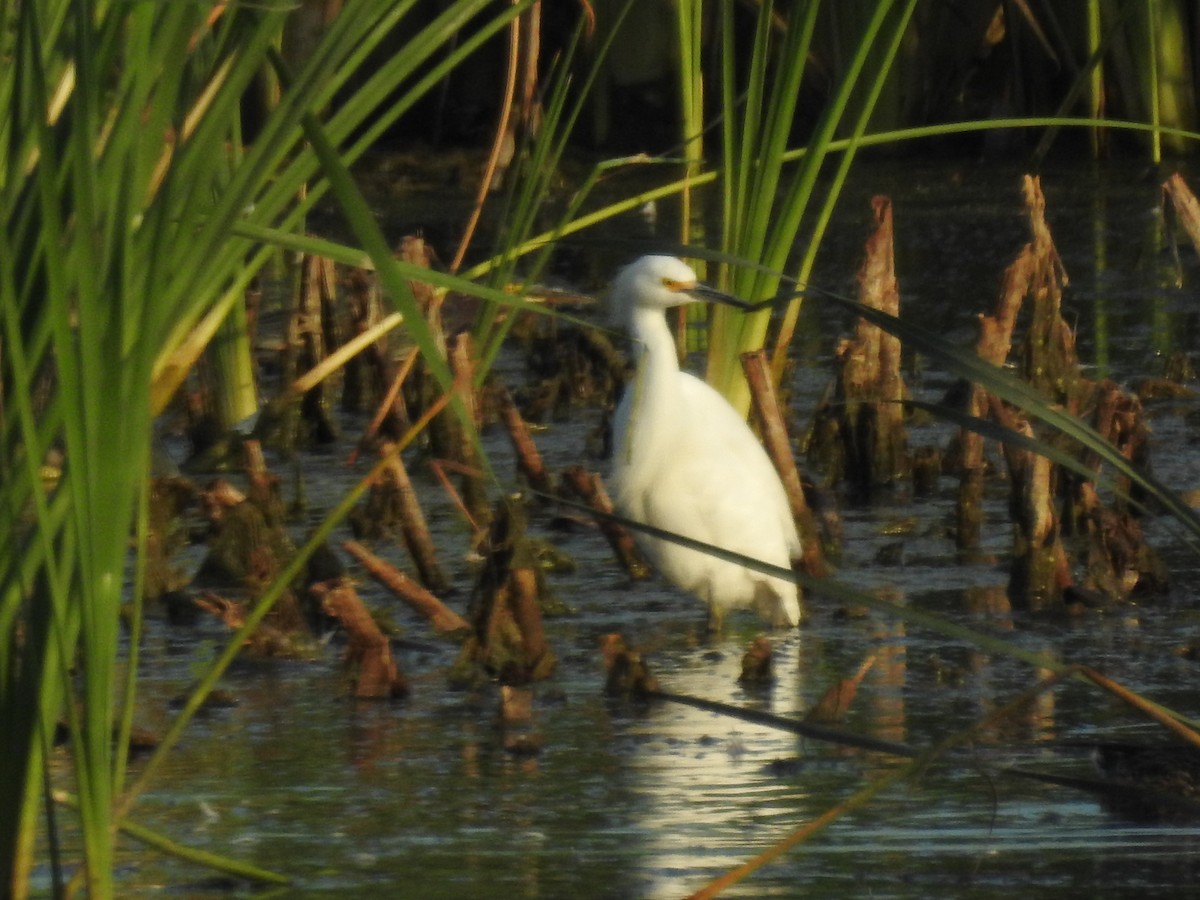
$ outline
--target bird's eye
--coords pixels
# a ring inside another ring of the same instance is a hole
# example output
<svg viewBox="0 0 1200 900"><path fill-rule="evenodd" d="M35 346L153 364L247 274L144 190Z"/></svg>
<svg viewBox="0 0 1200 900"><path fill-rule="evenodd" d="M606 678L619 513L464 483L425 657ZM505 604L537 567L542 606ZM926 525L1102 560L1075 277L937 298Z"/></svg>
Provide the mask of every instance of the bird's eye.
<svg viewBox="0 0 1200 900"><path fill-rule="evenodd" d="M678 292L684 290L686 287L685 283L668 278L663 278L662 281L663 286L669 291L674 292Z"/></svg>

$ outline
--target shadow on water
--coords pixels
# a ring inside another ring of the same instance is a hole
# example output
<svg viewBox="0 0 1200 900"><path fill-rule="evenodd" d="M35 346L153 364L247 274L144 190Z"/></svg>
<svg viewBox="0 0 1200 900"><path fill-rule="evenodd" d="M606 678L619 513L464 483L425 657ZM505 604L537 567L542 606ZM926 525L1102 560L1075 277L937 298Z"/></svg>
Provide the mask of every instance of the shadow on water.
<svg viewBox="0 0 1200 900"><path fill-rule="evenodd" d="M524 757L505 751L493 696L450 691L445 676L456 649L430 640L399 652L413 692L403 703L356 703L342 697L335 649L316 662L241 662L224 681L239 703L197 720L135 816L187 844L244 858L298 879L288 896L535 897L679 897L740 864L902 763L889 757L847 750L667 702L642 706L603 698L599 638L616 630L643 650L665 689L797 717L871 654L875 656L845 725L871 735L925 747L977 721L1037 681L1026 665L898 623L812 601L807 626L777 646L774 689L749 694L735 683L742 652L758 626L743 618L715 646L699 643L703 614L697 603L654 582L628 585L598 535L584 531L545 534L575 557L576 571L552 576L552 587L575 611L546 625L560 670L537 694L534 726L545 740L541 753ZM1058 739L1156 739L1160 735L1097 690L1068 683L1042 696L1023 715L979 736L977 761L930 768L761 870L726 896L857 896L892 897L1170 894L1200 881L1200 827L1128 824L1068 789L996 777L997 760L1078 773L1087 763L1051 751ZM934 497L914 502L900 491L890 501L841 510L846 541L838 576L859 589L887 588L897 599L1071 661L1084 661L1170 707L1195 712L1197 664L1176 651L1199 636L1195 559L1174 552L1168 529L1151 529L1173 566L1173 592L1160 606L1123 608L1073 621L1027 621L1003 609L1009 535L1003 495L991 500L983 546L998 562L963 566L947 534L953 503L949 480ZM1049 220L1072 281L1066 297L1085 363L1121 381L1156 374L1166 353L1195 347L1195 294L1170 285L1153 187L1130 178L1045 173ZM890 192L894 202L903 310L945 321L945 331L972 343L974 315L991 306L1000 272L1026 237L1016 175L892 165L858 168L816 280L848 293L866 226L867 195ZM168 699L183 689L221 640L216 630L181 633L151 621L143 661L143 727L162 728L169 720ZM803 423L825 388L834 341L849 324L833 311L810 303L797 342L793 403ZM1169 483L1191 489L1197 471L1195 402L1152 408L1156 473ZM458 521L430 479L418 487L460 593L452 601L461 609L470 580ZM124 843L121 879L131 892L153 893L186 880L183 867ZM579 412L538 438L551 464L580 459L594 411ZM314 509L329 508L356 476L310 453L307 495ZM366 603L388 611L422 642L426 632L376 586L361 585ZM950 379L924 369L912 379L916 395L937 400ZM512 472L505 438L488 434L497 472ZM947 431L934 423L911 436L914 444L943 441ZM226 895L197 882L187 896Z"/></svg>

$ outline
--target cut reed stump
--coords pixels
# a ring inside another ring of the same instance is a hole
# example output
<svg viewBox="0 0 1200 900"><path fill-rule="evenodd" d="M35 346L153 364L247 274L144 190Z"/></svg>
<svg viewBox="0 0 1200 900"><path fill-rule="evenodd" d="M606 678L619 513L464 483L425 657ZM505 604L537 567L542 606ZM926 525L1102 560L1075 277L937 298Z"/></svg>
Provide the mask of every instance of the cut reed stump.
<svg viewBox="0 0 1200 900"><path fill-rule="evenodd" d="M453 683L464 685L478 684L487 679L495 679L503 685L523 686L549 677L556 665L556 658L546 642L542 618L542 598L545 587L525 532L524 514L516 500L504 499L496 503L483 552L485 560L473 593L471 608L471 632L451 675Z"/></svg>
<svg viewBox="0 0 1200 900"><path fill-rule="evenodd" d="M353 693L355 697L365 699L386 699L406 696L409 691L407 681L399 671L392 654L390 643L347 578L342 578L331 581L314 583L309 589L318 600L324 612L342 625L348 637L343 661L354 686Z"/></svg>
<svg viewBox="0 0 1200 900"><path fill-rule="evenodd" d="M199 502L203 517L207 520L212 528L216 529L221 521L228 511L246 500L245 494L224 478L217 478L210 482L207 486L199 495Z"/></svg>
<svg viewBox="0 0 1200 900"><path fill-rule="evenodd" d="M1037 178L1025 177L1025 193L1036 245L1043 260L1038 279L1032 284L1033 316L1024 344L1023 375L1054 403L1085 419L1128 460L1143 467L1148 466L1148 435L1139 401L1110 382L1095 383L1083 377L1075 349L1074 335L1061 314L1062 287L1068 282L1044 219L1045 202ZM1101 503L1092 481L1064 472L1059 490L1064 505L1063 528L1083 532L1087 564L1083 587L1092 595L1109 601L1126 599L1134 593L1155 592L1166 588L1165 569L1143 538L1136 509L1120 498L1132 492L1128 478L1118 478L1118 498L1110 507ZM1083 457L1099 475L1101 463L1085 453ZM1082 523L1072 517L1075 509L1081 514Z"/></svg>
<svg viewBox="0 0 1200 900"><path fill-rule="evenodd" d="M1068 278L1045 220L1045 200L1038 177L1026 176L1024 180L1024 198L1029 216L1035 265L1026 293L1032 303L1030 322L1023 339L1017 346L1022 375L1049 400L1074 412L1078 410L1080 399L1089 387L1081 373L1075 346L1075 335L1061 313L1062 290L1068 283Z"/></svg>
<svg viewBox="0 0 1200 900"><path fill-rule="evenodd" d="M379 409L393 379L388 336L384 334L372 341L363 351L352 356L343 366L343 385L341 404L343 411L362 412ZM383 304L377 274L361 269L353 269L345 277L343 294L348 315L350 338L369 334L384 318ZM393 437L400 435L398 409L389 408L380 424L386 423L386 431Z"/></svg>
<svg viewBox="0 0 1200 900"><path fill-rule="evenodd" d="M769 637L760 634L751 643L743 654L740 673L737 682L745 688L758 688L772 685L776 681L773 666L773 645Z"/></svg>
<svg viewBox="0 0 1200 900"><path fill-rule="evenodd" d="M553 493L553 484L540 453L530 434L529 429L508 390L502 388L499 392L499 406L500 416L507 430L514 449L518 469L530 487L535 491L546 494Z"/></svg>
<svg viewBox="0 0 1200 900"><path fill-rule="evenodd" d="M977 355L999 369L1014 349L1016 322L1026 298L1031 299L1030 324L1018 350L1023 375L1051 402L1060 403L1077 392L1078 372L1073 336L1061 318L1061 285L1067 280L1044 218L1045 202L1037 179L1025 177L1025 197L1032 237L1007 269L994 316L981 316ZM1010 577L1010 596L1017 609L1044 610L1061 604L1064 591L1072 585L1069 562L1062 543L1057 506L1057 472L1049 460L1026 449L1006 443L1004 453L1010 477L1010 511L1014 524L1014 549ZM979 433L965 429L961 434L962 468L958 505L959 549L970 550L978 546L982 526L983 440ZM978 385L972 385L968 411L973 416L992 419L1022 435L1034 436L1029 422Z"/></svg>
<svg viewBox="0 0 1200 900"><path fill-rule="evenodd" d="M1140 522L1138 504L1146 499L1125 474L1115 477L1115 500L1109 505L1102 501L1092 482L1073 476L1074 490L1067 493L1064 517L1069 526L1088 537L1086 588L1110 599L1164 592L1168 583L1165 566L1146 541ZM1127 393L1110 380L1095 385L1092 396L1094 410L1091 416L1093 427L1131 463L1145 471L1149 466L1149 431L1139 399ZM1100 461L1084 458L1099 475Z"/></svg>
<svg viewBox="0 0 1200 900"><path fill-rule="evenodd" d="M1012 348L1017 318L1039 263L1035 241L1022 248L1017 258L1006 270L994 314L979 314L979 335L976 345L976 356L997 368L1003 368ZM982 509L985 460L983 436L977 431L965 428L959 434L960 464L960 483L956 510L957 526L957 544L960 551L969 554L976 552L981 540L983 517ZM985 388L973 382L970 386L966 412L977 419L988 419L991 407L991 396Z"/></svg>
<svg viewBox="0 0 1200 900"><path fill-rule="evenodd" d="M604 693L610 697L623 699L646 700L660 692L661 687L640 653L627 646L622 636L616 632L601 637L600 647L606 675Z"/></svg>
<svg viewBox="0 0 1200 900"><path fill-rule="evenodd" d="M843 341L837 349L837 376L833 387L817 411L809 457L821 459L832 480L845 479L860 497L869 497L874 489L908 477L911 470L903 415L907 390L900 371L901 349L899 339L887 334L875 325L859 320L853 337ZM858 275L859 302L895 316L899 314L899 296L894 261L891 201L879 195L872 200L875 228L867 242L865 259Z"/></svg>
<svg viewBox="0 0 1200 900"><path fill-rule="evenodd" d="M289 383L300 373L316 368L339 343L335 312L337 300L336 269L332 259L306 254L300 264L300 279L293 314L289 321L287 343L289 358L284 364ZM329 410L329 403L324 383L320 382L304 392L300 405L300 420L307 425L306 443L326 444L336 440L338 432Z"/></svg>
<svg viewBox="0 0 1200 900"><path fill-rule="evenodd" d="M249 440L245 444L247 488L246 500L224 510L218 521L205 558L202 562L193 581L201 586L237 586L253 598L260 596L298 551L284 524L284 508L279 493L279 479L268 471L259 444ZM302 642L312 638L308 619L293 588L304 586L299 583L285 589L263 622L269 626Z"/></svg>
<svg viewBox="0 0 1200 900"><path fill-rule="evenodd" d="M452 408L448 408L436 417L444 420L452 441L449 458L461 476L460 487L463 502L472 520L481 528L486 526L490 510L482 469L477 450L476 440L481 419L478 393L473 389L475 368L474 345L469 333L461 332L453 337L449 350L449 362L456 384L464 386L459 396L467 411L467 418L473 425L469 428L460 421Z"/></svg>
<svg viewBox="0 0 1200 900"><path fill-rule="evenodd" d="M1062 604L1065 592L1073 585L1068 557L1063 545L1056 503L1057 467L1046 457L1010 443L1004 443L1004 450L1011 481L1010 512L1015 525L1013 550L1008 593L1015 607L1037 612L1055 608ZM1033 429L1025 418L1004 408L998 399L993 398L993 418L1009 429L1028 438L1033 438Z"/></svg>
<svg viewBox="0 0 1200 900"><path fill-rule="evenodd" d="M1170 199L1178 222L1182 227L1199 254L1200 252L1200 203L1179 173L1174 173L1162 186L1165 197Z"/></svg>
<svg viewBox="0 0 1200 900"><path fill-rule="evenodd" d="M280 528L284 525L286 513L281 494L279 477L272 473L267 466L261 443L256 440L248 440L243 443L243 449L245 460L245 473L247 481L247 498L261 510L271 526Z"/></svg>
<svg viewBox="0 0 1200 900"><path fill-rule="evenodd" d="M1012 444L1004 444L1004 454L1010 476L1010 511L1015 525L1010 595L1014 607L1038 611L1062 607L1066 596L1095 596L1108 601L1127 598L1133 590L1157 590L1166 585L1163 569L1143 539L1132 508L1120 502L1110 508L1101 503L1092 481L1061 469L1048 458ZM1096 384L1083 377L1076 352L1074 335L1061 313L1062 289L1068 281L1045 220L1045 201L1038 179L1026 175L1024 193L1032 237L1007 270L994 316L981 316L977 355L999 368L1012 353L1018 359L1020 374L1048 403L1087 420L1129 460L1146 464L1147 446L1139 401L1108 382ZM960 436L962 467L958 507L958 545L965 551L979 546L984 462L982 437L965 428ZM975 384L969 396L968 413L982 419L989 418L1025 437L1035 436L1030 421ZM1063 537L1078 532L1086 539L1087 574L1082 592L1075 590ZM1024 305L1028 321L1022 338L1014 338L1018 317ZM1077 448L1055 436L1061 450L1090 459ZM1091 460L1092 468L1099 472L1100 460Z"/></svg>

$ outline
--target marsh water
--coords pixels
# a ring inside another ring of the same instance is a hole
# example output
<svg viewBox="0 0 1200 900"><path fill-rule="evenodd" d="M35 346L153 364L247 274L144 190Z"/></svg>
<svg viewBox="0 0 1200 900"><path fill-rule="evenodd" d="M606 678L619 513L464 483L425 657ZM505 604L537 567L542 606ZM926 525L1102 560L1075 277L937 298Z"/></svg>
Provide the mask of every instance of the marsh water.
<svg viewBox="0 0 1200 900"><path fill-rule="evenodd" d="M346 698L336 639L313 661L239 661L222 683L237 704L197 719L136 812L136 819L183 843L253 862L294 878L282 896L679 898L761 853L905 761L799 738L789 733L668 702L637 704L605 698L599 640L614 630L641 649L666 690L797 717L874 655L844 727L926 748L978 721L1038 681L1029 665L875 614L811 596L804 628L777 640L773 689L746 691L736 683L742 653L760 625L736 618L718 640L705 639L700 605L657 581L629 584L599 534L585 525L561 528L552 509L534 507L530 529L571 555L575 569L550 573L550 586L572 611L546 622L558 672L536 689L533 724L543 748L531 755L506 752L494 691L454 692L445 677L456 652L365 576L359 593L406 630L396 653L413 691L403 702L357 702ZM1161 731L1095 688L1071 681L1043 694L1024 713L984 730L969 752L894 786L728 890L730 897L1168 896L1200 883L1200 826L1131 823L1104 810L1089 794L997 775L1005 764L1090 775L1086 750L1065 751L1070 741L1164 741ZM934 496L915 500L903 486L863 506L838 498L845 540L834 578L1064 660L1089 663L1139 692L1190 715L1200 711L1200 664L1178 651L1200 639L1200 562L1164 520L1149 522L1149 537L1171 566L1171 591L1164 597L1072 618L1034 618L1011 612L1003 601L1011 539L1003 484L988 496L984 562L961 563L951 535L955 480L945 477ZM1045 171L1047 218L1071 280L1063 302L1089 373L1126 383L1160 374L1167 354L1196 350L1199 268L1190 249L1181 250L1186 287L1176 288L1155 182L1130 169ZM833 223L816 283L850 294L867 225L867 198L885 192L894 202L902 310L969 346L977 313L991 310L1002 271L1027 237L1017 172L978 164L874 164L860 166ZM152 614L144 651L140 727L162 730L173 714L169 701L184 690L225 639L216 623L180 629ZM118 875L124 896L216 896L249 890L125 841ZM832 348L851 322L813 300L802 317L791 396L796 421L805 425L831 377ZM1186 399L1149 404L1155 473L1181 491L1198 487L1197 402ZM424 465L411 466L456 589L447 602L464 609L472 580L464 527ZM347 445L301 457L311 517L317 519L362 472L344 467ZM552 470L585 459L600 412L582 407L535 436ZM905 373L915 397L937 401L953 380L919 359ZM507 438L497 430L485 436L496 468L517 489ZM910 445L945 445L950 429L930 422L913 427ZM654 226L639 216L627 228L650 237ZM520 379L520 360L509 360L507 378ZM403 565L399 548L380 550Z"/></svg>

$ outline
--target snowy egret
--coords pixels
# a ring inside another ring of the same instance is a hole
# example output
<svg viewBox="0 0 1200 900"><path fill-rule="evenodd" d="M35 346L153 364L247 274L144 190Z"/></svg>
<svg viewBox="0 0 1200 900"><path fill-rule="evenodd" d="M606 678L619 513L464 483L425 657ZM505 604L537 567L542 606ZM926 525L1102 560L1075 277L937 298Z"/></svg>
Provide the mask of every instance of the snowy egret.
<svg viewBox="0 0 1200 900"><path fill-rule="evenodd" d="M665 256L644 256L622 270L613 283L611 298L636 344L637 374L627 388L616 412L613 473L616 507L626 518L786 568L800 555L801 544L783 485L763 448L744 420L714 388L679 368L675 343L664 313L667 308L708 299L739 302L698 283L695 272L681 260ZM674 584L697 595L708 605L710 628L718 631L726 611L750 607L775 626L796 626L800 620L797 585L668 541L641 534L637 538L661 573Z"/></svg>

